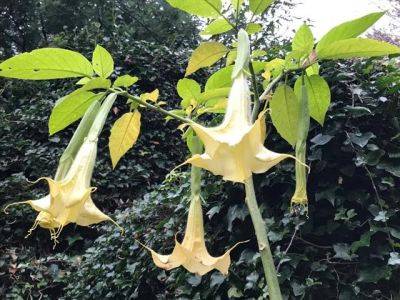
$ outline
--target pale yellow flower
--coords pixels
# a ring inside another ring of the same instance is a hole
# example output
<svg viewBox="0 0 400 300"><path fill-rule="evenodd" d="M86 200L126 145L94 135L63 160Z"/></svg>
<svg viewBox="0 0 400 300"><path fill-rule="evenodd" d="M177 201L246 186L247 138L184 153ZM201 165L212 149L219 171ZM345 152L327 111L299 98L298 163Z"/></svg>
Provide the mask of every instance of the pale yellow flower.
<svg viewBox="0 0 400 300"><path fill-rule="evenodd" d="M271 151L263 146L266 136L264 113L261 114L254 124L251 120L250 93L248 83L245 75L242 71L234 80L229 96L226 113L223 121L219 126L208 128L195 123L190 124L205 146L205 153L192 156L187 162L191 164L208 170L216 175L222 175L225 180L242 183L254 173L264 173L284 159L293 156L286 154L282 154Z"/></svg>
<svg viewBox="0 0 400 300"><path fill-rule="evenodd" d="M70 223L75 223L82 226L87 226L108 220L115 223L112 219L103 213L96 207L91 198L91 194L95 189L90 184L97 151L97 139L86 139L80 148L72 164L65 177L60 180L54 180L50 178L41 178L48 182L50 191L48 195L38 200L32 200L14 203L7 206L25 203L30 205L35 210L39 212L34 224L30 230L28 236L38 225L51 231L51 238L56 242L62 228Z"/></svg>
<svg viewBox="0 0 400 300"><path fill-rule="evenodd" d="M168 270L181 266L185 268L190 272L200 275L203 275L214 269L219 270L222 274L226 275L228 271L231 262L230 253L239 243L230 249L221 256L217 257L214 257L209 254L206 248L204 237L203 215L202 212L200 196L195 196L192 200L189 211L185 234L182 243L179 243L175 238L175 247L170 255L160 255L150 248L142 244L144 247L150 251L154 262L159 267Z"/></svg>

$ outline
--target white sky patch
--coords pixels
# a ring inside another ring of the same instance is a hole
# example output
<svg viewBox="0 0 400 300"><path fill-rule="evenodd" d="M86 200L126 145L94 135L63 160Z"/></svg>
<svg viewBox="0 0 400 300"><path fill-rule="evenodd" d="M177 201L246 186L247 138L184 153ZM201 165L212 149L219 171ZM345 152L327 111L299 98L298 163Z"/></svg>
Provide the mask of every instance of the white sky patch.
<svg viewBox="0 0 400 300"><path fill-rule="evenodd" d="M381 11L390 9L390 6L386 0L298 0L299 2L294 8L292 15L296 17L291 23L287 25L290 29L281 27L282 35L291 37L294 35L293 30L295 30L305 22L312 25L312 30L317 40L323 36L329 29L344 22L360 17L373 12ZM376 29L385 27L390 21L390 17L384 16L372 27Z"/></svg>

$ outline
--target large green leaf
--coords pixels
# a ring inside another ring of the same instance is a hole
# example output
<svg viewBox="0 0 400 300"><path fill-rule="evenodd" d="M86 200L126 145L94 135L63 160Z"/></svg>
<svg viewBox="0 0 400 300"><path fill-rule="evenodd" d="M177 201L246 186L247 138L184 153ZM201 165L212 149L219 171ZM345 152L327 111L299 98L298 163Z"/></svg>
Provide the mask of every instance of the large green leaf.
<svg viewBox="0 0 400 300"><path fill-rule="evenodd" d="M293 39L292 44L292 50L295 51L300 51L307 55L310 54L314 46L314 40L313 35L308 25L304 24L297 30L297 31Z"/></svg>
<svg viewBox="0 0 400 300"><path fill-rule="evenodd" d="M5 77L21 79L40 80L79 77L92 77L93 73L93 69L91 64L84 56L79 53L69 50L57 48L44 48L20 54L6 60L0 64L0 76Z"/></svg>
<svg viewBox="0 0 400 300"><path fill-rule="evenodd" d="M372 13L357 19L343 23L335 27L325 34L318 43L316 49L319 50L328 46L334 42L341 40L353 38L357 37L364 32L377 21L383 16L384 12L375 12L377 13Z"/></svg>
<svg viewBox="0 0 400 300"><path fill-rule="evenodd" d="M320 59L341 59L359 57L370 57L383 56L392 54L396 54L400 53L400 48L387 42L379 41L371 39L357 38L348 39L335 42L317 51L318 57Z"/></svg>
<svg viewBox="0 0 400 300"><path fill-rule="evenodd" d="M220 88L224 88L231 87L232 83L232 74L233 66L229 66L221 69L216 72L210 76L206 83L205 87L205 91L208 91Z"/></svg>
<svg viewBox="0 0 400 300"><path fill-rule="evenodd" d="M274 1L275 0L249 0L250 8L251 11L256 15L262 14Z"/></svg>
<svg viewBox="0 0 400 300"><path fill-rule="evenodd" d="M113 59L111 55L106 49L99 45L97 45L93 53L92 60L93 68L96 73L97 74L101 77L106 78L108 78L114 70L114 63Z"/></svg>
<svg viewBox="0 0 400 300"><path fill-rule="evenodd" d="M214 35L223 33L228 31L232 29L233 28L232 26L226 19L222 18L221 19L217 19L212 22L201 32L200 31L200 35Z"/></svg>
<svg viewBox="0 0 400 300"><path fill-rule="evenodd" d="M191 14L203 17L216 17L220 15L221 7L222 9L222 4L221 0L166 0L170 5L174 7L182 10Z"/></svg>
<svg viewBox="0 0 400 300"><path fill-rule="evenodd" d="M227 47L222 44L218 42L205 42L200 44L200 46L194 50L188 64L186 71L185 76L187 76L193 73L199 69L204 67L211 66L225 55L229 51Z"/></svg>
<svg viewBox="0 0 400 300"><path fill-rule="evenodd" d="M271 116L272 121L279 134L290 144L293 146L296 144L297 138L298 117L299 111L299 103L295 93L292 88L284 84L280 84L276 90L270 102Z"/></svg>
<svg viewBox="0 0 400 300"><path fill-rule="evenodd" d="M49 131L50 135L51 135L65 128L82 117L87 109L92 103L101 99L104 95L104 93L95 94L95 93L88 91L81 90L77 90L64 97L59 99L52 111L50 116L49 123Z"/></svg>
<svg viewBox="0 0 400 300"><path fill-rule="evenodd" d="M331 100L331 95L329 86L325 79L318 75L314 75L310 76L305 76L305 84L307 91L310 116L323 126L325 118L326 113L329 107ZM302 81L300 76L295 84L295 93L299 98L301 94Z"/></svg>

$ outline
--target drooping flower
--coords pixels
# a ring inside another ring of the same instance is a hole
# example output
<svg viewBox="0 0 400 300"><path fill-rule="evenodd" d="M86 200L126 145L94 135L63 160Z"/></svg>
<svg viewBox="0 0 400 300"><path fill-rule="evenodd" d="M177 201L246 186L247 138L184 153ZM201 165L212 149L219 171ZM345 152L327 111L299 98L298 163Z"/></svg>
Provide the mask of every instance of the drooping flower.
<svg viewBox="0 0 400 300"><path fill-rule="evenodd" d="M106 99L98 112L94 110L88 114L97 114L95 119L86 115L82 120L80 125L74 135L64 154L74 154L72 164L61 161L55 179L47 177L39 178L46 180L49 186L49 194L42 198L37 200L30 200L9 204L4 210L6 211L9 206L20 204L28 204L39 213L32 227L29 231L28 236L38 225L42 227L50 230L51 238L56 244L59 236L64 226L73 223L83 226L87 226L108 220L113 222L119 227L112 219L100 211L92 201L91 194L95 189L90 185L97 153L98 136L104 124L107 114L116 98L116 94L111 94ZM83 142L79 138L84 132L86 137ZM91 129L89 131L85 130L87 126Z"/></svg>
<svg viewBox="0 0 400 300"><path fill-rule="evenodd" d="M185 268L190 272L200 275L203 275L214 269L219 270L222 274L226 275L228 271L231 262L230 253L239 243L238 243L227 251L222 256L216 257L211 256L208 252L205 244L204 235L203 215L201 205L201 199L198 195L192 198L189 210L188 218L184 237L182 243L178 242L175 237L175 247L170 255L165 255L159 254L150 248L142 244L146 249L150 251L154 262L159 267L168 270L181 266Z"/></svg>
<svg viewBox="0 0 400 300"><path fill-rule="evenodd" d="M100 211L92 201L91 194L95 189L90 184L97 151L97 140L86 140L82 145L65 177L60 180L56 180L46 177L40 179L44 179L48 182L49 188L49 195L37 200L32 200L14 203L7 206L25 203L30 205L35 210L39 212L34 224L30 230L28 236L38 225L50 230L52 240L56 241L63 227L71 223L75 223L82 226L86 226L108 220L115 223L112 219Z"/></svg>
<svg viewBox="0 0 400 300"><path fill-rule="evenodd" d="M287 154L282 154L271 151L263 146L266 137L265 120L263 112L253 124L251 118L250 93L246 76L243 70L234 80L229 96L226 113L223 121L219 126L208 128L195 123L190 124L205 146L205 153L194 155L186 162L208 170L216 175L222 175L225 180L242 183L254 173L262 173L268 170L286 158L294 157Z"/></svg>

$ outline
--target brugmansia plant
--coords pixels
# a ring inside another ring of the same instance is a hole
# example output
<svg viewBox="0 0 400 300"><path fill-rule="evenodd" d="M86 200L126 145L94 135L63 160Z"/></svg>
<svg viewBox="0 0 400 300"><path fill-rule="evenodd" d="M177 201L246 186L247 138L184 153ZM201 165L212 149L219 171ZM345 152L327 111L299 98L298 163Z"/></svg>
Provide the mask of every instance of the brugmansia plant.
<svg viewBox="0 0 400 300"><path fill-rule="evenodd" d="M181 98L181 108L174 110L167 110L161 107L158 90L138 95L130 94L139 78L127 74L110 79L114 71L114 62L109 52L99 45L95 48L91 62L79 53L65 49L45 48L17 55L0 63L0 76L28 80L45 80L67 78L78 78L76 90L60 99L53 108L49 121L49 134L54 134L82 118L67 148L62 156L54 179L46 178L50 191L43 199L13 203L28 203L39 213L31 231L38 225L50 230L52 239L56 241L63 227L70 223L86 226L111 219L97 209L90 196L94 189L90 185L97 149L97 140L109 111L117 97L127 99L128 111L114 123L109 139L109 147L113 168L117 166L119 160L135 143L140 133L141 111L146 108L160 112L168 119L177 119L192 156L185 162L191 165L191 195L185 234L182 243L177 240L171 255L162 255L144 245L149 250L156 265L167 270L181 266L194 273L202 275L214 269L227 275L230 262L230 249L220 257L213 257L207 251L204 238L201 189L201 169L207 170L223 179L244 185L246 193L245 199L254 227L269 293L270 300L282 299L277 273L267 235L268 229L262 218L256 199L252 175L265 172L286 158L292 158L295 164L296 187L291 202L293 208L307 207L307 139L311 118L322 126L331 100L329 85L319 74L320 62L325 60L399 55L400 48L385 42L357 37L383 16L382 12L373 13L333 28L316 43L309 27L305 24L298 29L293 39L290 52L284 57L271 58L264 48L259 49L254 45L261 45L262 17L273 4L274 0L232 0L225 4L220 0L167 0L173 7L207 19L208 24L200 34L208 40L201 43L192 53L183 79L178 82L177 91ZM277 153L265 148L267 118L271 120L277 131L294 148L294 155ZM188 77L199 69L212 66L221 59L225 59L225 66L211 75L207 80L203 92L199 83ZM210 127L198 121L206 114L212 117L203 118L210 121L215 114L225 114L221 124ZM220 42L222 34L234 35L234 41L230 46ZM288 83L289 79L296 79L293 88Z"/></svg>

